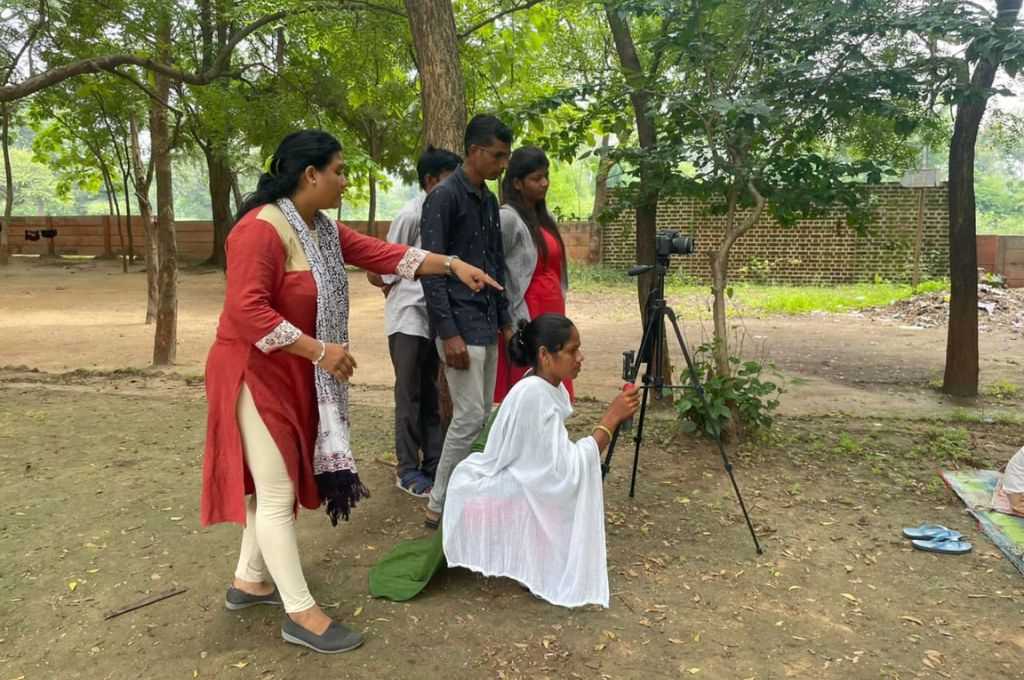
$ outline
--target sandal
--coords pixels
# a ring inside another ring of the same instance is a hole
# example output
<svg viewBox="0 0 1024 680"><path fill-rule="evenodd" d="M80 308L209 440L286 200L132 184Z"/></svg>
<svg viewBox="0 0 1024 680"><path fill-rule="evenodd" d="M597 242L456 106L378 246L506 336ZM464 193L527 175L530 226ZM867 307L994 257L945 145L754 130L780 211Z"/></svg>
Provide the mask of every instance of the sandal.
<svg viewBox="0 0 1024 680"><path fill-rule="evenodd" d="M435 513L427 508L424 509L426 516L424 522L424 526L429 529L436 530L440 527L441 517L440 513Z"/></svg>
<svg viewBox="0 0 1024 680"><path fill-rule="evenodd" d="M412 496L420 498L425 498L429 496L432 488L432 484L430 480L419 471L411 471L404 474L400 477L396 477L396 487Z"/></svg>
<svg viewBox="0 0 1024 680"><path fill-rule="evenodd" d="M951 532L948 528L942 525L926 523L916 527L904 528L902 531L904 538L920 540L932 540L937 536L946 532Z"/></svg>
<svg viewBox="0 0 1024 680"><path fill-rule="evenodd" d="M944 554L964 554L972 551L972 544L968 542L960 540L939 539L937 540L913 540L912 544L914 548L923 551Z"/></svg>

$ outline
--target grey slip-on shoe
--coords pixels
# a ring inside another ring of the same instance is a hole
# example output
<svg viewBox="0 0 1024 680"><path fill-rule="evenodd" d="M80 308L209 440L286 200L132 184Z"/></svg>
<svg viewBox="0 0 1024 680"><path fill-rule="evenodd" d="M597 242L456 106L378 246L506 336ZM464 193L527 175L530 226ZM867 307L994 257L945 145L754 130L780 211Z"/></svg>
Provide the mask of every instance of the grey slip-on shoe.
<svg viewBox="0 0 1024 680"><path fill-rule="evenodd" d="M286 617L281 628L282 638L288 643L304 646L319 653L330 654L345 652L355 649L361 645L364 640L363 635L337 622L332 622L322 635L317 635Z"/></svg>
<svg viewBox="0 0 1024 680"><path fill-rule="evenodd" d="M270 594L264 595L255 595L247 593L232 586L227 591L225 598L225 607L229 610L238 610L257 605L272 605L281 606L282 602L280 596L276 587Z"/></svg>

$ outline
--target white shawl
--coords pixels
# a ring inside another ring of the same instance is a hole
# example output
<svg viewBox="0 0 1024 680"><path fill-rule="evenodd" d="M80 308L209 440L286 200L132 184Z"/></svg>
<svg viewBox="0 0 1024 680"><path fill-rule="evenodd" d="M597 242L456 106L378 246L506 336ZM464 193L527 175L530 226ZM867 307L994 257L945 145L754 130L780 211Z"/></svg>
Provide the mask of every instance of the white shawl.
<svg viewBox="0 0 1024 680"><path fill-rule="evenodd" d="M511 577L528 587L533 593L554 604L569 607L595 603L608 608L609 600L600 451L592 436L572 443L563 423L573 410L564 386L555 387L542 378L530 375L516 384L507 395L494 422L483 453L472 454L455 468L448 484L443 517L443 546L448 565L465 567L489 576Z"/></svg>

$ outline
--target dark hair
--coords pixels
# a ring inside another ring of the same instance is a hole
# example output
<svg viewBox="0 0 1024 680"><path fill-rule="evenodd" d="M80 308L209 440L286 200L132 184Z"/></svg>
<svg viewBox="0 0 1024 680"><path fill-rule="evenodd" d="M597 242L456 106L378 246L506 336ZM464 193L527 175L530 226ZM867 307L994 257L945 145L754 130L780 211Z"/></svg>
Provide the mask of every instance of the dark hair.
<svg viewBox="0 0 1024 680"><path fill-rule="evenodd" d="M496 139L511 145L513 140L512 130L496 117L488 114L477 114L470 121L466 129L464 139L464 152L468 154L471 146L476 145L484 146L490 144Z"/></svg>
<svg viewBox="0 0 1024 680"><path fill-rule="evenodd" d="M541 149L531 146L517 148L511 155L508 167L502 180L501 191L503 201L517 212L526 224L538 252L540 261L544 261L548 255L548 248L540 227L546 228L555 238L561 247L562 276L565 276L567 261L566 248L556 222L546 207L546 201L540 201L533 207L526 205L520 191L514 187L513 181L523 179L537 170L549 168L549 159Z"/></svg>
<svg viewBox="0 0 1024 680"><path fill-rule="evenodd" d="M264 173L260 175L255 191L245 196L236 216L236 222L255 207L273 202L281 198L290 196L295 192L301 176L307 167L312 166L320 170L324 169L335 155L342 150L341 144L335 137L321 130L309 129L292 133L283 138L270 160Z"/></svg>
<svg viewBox="0 0 1024 680"><path fill-rule="evenodd" d="M416 167L420 187L425 190L427 177L439 177L442 173L454 171L462 162L460 157L453 152L428 145L423 154L419 157Z"/></svg>
<svg viewBox="0 0 1024 680"><path fill-rule="evenodd" d="M516 365L537 368L540 347L546 348L551 354L561 350L569 340L574 324L566 317L560 314L548 313L539 316L531 321L520 320L507 348L509 358Z"/></svg>

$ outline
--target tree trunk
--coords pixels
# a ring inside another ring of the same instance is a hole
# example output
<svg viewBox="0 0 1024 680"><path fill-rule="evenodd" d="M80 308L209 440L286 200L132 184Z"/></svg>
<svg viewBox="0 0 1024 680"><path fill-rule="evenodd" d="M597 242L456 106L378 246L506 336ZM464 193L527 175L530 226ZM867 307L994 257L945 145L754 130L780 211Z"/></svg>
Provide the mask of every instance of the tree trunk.
<svg viewBox="0 0 1024 680"><path fill-rule="evenodd" d="M102 175L108 200L108 210L110 217L115 220L118 238L118 243L122 266L123 273L127 273L126 245L122 223L122 219L119 199L117 198L112 177L109 170L104 163L100 161Z"/></svg>
<svg viewBox="0 0 1024 680"><path fill-rule="evenodd" d="M2 223L0 221L0 265L9 265L9 247L10 220L13 209L13 175L9 150L9 127L10 105L3 102L0 106L0 144L2 151L5 175L5 200Z"/></svg>
<svg viewBox="0 0 1024 680"><path fill-rule="evenodd" d="M155 232L152 215L152 207L149 200L149 189L152 177L152 162L144 170L141 155L137 123L134 118L130 118L131 152L132 173L135 186L135 193L144 232L144 257L146 269L147 291L147 308L145 324L150 324L155 321L158 301L157 283L158 257Z"/></svg>
<svg viewBox="0 0 1024 680"><path fill-rule="evenodd" d="M368 176L368 195L367 233L376 236L375 225L377 197L377 181L376 174L372 168Z"/></svg>
<svg viewBox="0 0 1024 680"><path fill-rule="evenodd" d="M234 212L237 212L240 208L242 204L243 198L239 185L238 178L238 173L232 169L231 176L231 190L234 202Z"/></svg>
<svg viewBox="0 0 1024 680"><path fill-rule="evenodd" d="M213 251L206 263L224 269L226 265L225 245L227 237L234 223L231 208L232 180L233 174L228 159L226 151L221 145L215 143L203 148L207 162L213 226Z"/></svg>
<svg viewBox="0 0 1024 680"><path fill-rule="evenodd" d="M158 100L151 105L151 141L156 183L157 209L158 286L158 301L154 342L153 363L156 367L173 364L176 358L177 285L177 251L174 218L172 177L170 150L171 138L167 118L167 105L171 81L165 76L158 73L155 77L155 93ZM169 47L171 43L171 24L169 15L165 9L159 17L157 36L159 57L169 61Z"/></svg>
<svg viewBox="0 0 1024 680"><path fill-rule="evenodd" d="M424 143L463 155L463 141L467 118L464 83L459 54L454 15L451 0L404 0L413 39L416 63L420 78L424 131Z"/></svg>
<svg viewBox="0 0 1024 680"><path fill-rule="evenodd" d="M607 155L609 148L610 135L606 134L602 136L601 145L601 153L599 157L597 174L595 180L595 191L594 200L591 217L591 222L597 222L606 208L608 203L607 186L608 175L613 166L613 162Z"/></svg>
<svg viewBox="0 0 1024 680"><path fill-rule="evenodd" d="M606 16L624 76L630 87L630 98L633 107L640 148L653 153L657 144L657 132L653 116L649 113L650 95L646 88L644 73L627 21L610 6L606 5ZM653 176L655 168L650 162L641 161L639 169L640 186L635 207L636 264L651 265L656 263L655 243L659 194L659 188ZM638 277L637 290L640 312L645 328L647 320L647 302L655 277L653 270ZM661 347L661 355L665 360L661 372L671 384L672 372L667 343Z"/></svg>
<svg viewBox="0 0 1024 680"><path fill-rule="evenodd" d="M127 227L128 261L133 262L135 258L134 245L134 240L132 228L132 218L131 207L130 171L126 171L122 174L123 188L125 199L125 216Z"/></svg>
<svg viewBox="0 0 1024 680"><path fill-rule="evenodd" d="M977 265L974 172L975 147L979 128L986 109L990 89L1002 56L998 51L981 51L985 56L978 61L970 80L970 93L958 104L950 148L948 181L950 276L951 286L946 358L943 386L944 393L959 396L976 396L978 392L979 365L977 295L978 274ZM1021 9L1021 0L998 0L996 25L1003 27L1013 26Z"/></svg>

